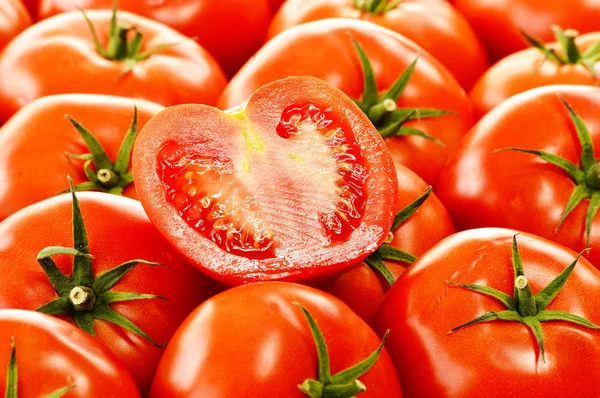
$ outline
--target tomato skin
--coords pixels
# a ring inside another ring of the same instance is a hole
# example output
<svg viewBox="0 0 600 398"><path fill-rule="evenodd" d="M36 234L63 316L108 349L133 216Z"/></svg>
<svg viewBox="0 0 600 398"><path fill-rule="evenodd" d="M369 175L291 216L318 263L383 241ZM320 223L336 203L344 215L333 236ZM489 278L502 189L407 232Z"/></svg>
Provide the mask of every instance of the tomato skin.
<svg viewBox="0 0 600 398"><path fill-rule="evenodd" d="M281 282L263 282L236 287L214 297L196 309L180 327L168 346L159 366L149 397L182 397L195 396L218 397L239 397L251 395L266 397L306 397L297 387L307 378L317 378L317 351L306 319L294 302L299 302L312 314L323 335L329 351L332 375L350 367L370 355L378 346L380 341L372 330L342 302L327 294L306 286ZM384 348L373 368L358 379L367 386L366 392L359 394L365 397L401 397L402 395L392 363Z"/></svg>
<svg viewBox="0 0 600 398"><path fill-rule="evenodd" d="M162 343L168 340L179 325L191 310L214 292L215 284L182 259L158 233L150 223L139 202L114 195L92 192L77 193L93 258L92 263L96 275L113 268L126 261L140 258L165 264L170 268L139 265L128 273L112 290L154 294L169 298L165 300L154 299L131 301L111 304L113 309L131 320L157 342ZM58 246L72 247L71 194L64 194L25 208L0 223L0 258L8 271L0 274L0 307L34 310L55 299L57 295L36 259L37 253L47 246ZM133 375L142 394L147 393L155 370L163 350L154 346L146 340L110 323L97 320L94 323L97 340L110 349L125 365ZM63 273L70 275L72 268L72 258L61 256L54 260Z"/></svg>
<svg viewBox="0 0 600 398"><path fill-rule="evenodd" d="M600 335L598 331L559 322L544 322L542 326L545 343L546 363L541 360L535 340L526 326L519 323L497 321L476 325L448 334L449 330L488 312L507 309L492 298L448 285L447 280L484 285L512 295L514 279L511 258L512 230L488 228L458 233L440 242L407 269L387 295L377 315L376 330L380 333L389 328L390 332L388 349L396 367L405 396L463 397L550 396L597 396L600 392L596 381L600 375ZM576 253L552 242L529 234L521 233L517 237L519 251L523 260L524 271L535 294L549 283L575 259ZM595 298L600 290L600 274L585 258L581 258L564 287L548 308L575 314L597 323L600 317L600 306Z"/></svg>
<svg viewBox="0 0 600 398"><path fill-rule="evenodd" d="M330 18L342 18L361 19L395 31L413 41L441 62L453 75L463 88L469 89L487 68L487 59L482 45L464 17L452 6L445 2L426 0L415 0L403 1L395 8L387 13L377 14L362 11L356 7L353 0L288 0L276 15L270 26L268 36L270 38L294 26L307 22Z"/></svg>
<svg viewBox="0 0 600 398"><path fill-rule="evenodd" d="M0 4L0 51L16 36L22 31L31 25L31 18L20 0L3 0Z"/></svg>
<svg viewBox="0 0 600 398"><path fill-rule="evenodd" d="M364 21L341 19L330 19L300 25L286 31L271 40L246 64L230 82L220 98L218 105L221 109L231 108L244 102L254 90L269 82L289 76L308 75L320 78L335 86L352 98L359 98L363 92L363 77L359 59L349 33L361 44L371 61L380 93L388 89L419 54L419 61L404 93L398 102L398 107L427 107L452 111L456 114L435 118L408 122L405 126L419 129L441 140L445 147L420 137L398 137L385 140L395 162L407 166L430 184L434 183L449 154L454 151L460 138L472 125L471 106L463 90L445 68L418 47L398 34Z"/></svg>
<svg viewBox="0 0 600 398"><path fill-rule="evenodd" d="M16 361L18 369L18 397L44 397L61 388L72 385L77 386L66 395L70 397L93 397L105 395L108 391L111 397L135 398L140 396L134 381L128 371L116 357L89 335L66 322L41 313L21 310L0 310L0 369L0 386L4 391L13 337L16 345ZM56 365L60 359L60 366Z"/></svg>
<svg viewBox="0 0 600 398"><path fill-rule="evenodd" d="M574 127L564 106L556 94L560 94L587 125L594 143L596 158L600 157L600 125L597 108L600 104L600 89L594 87L576 86L550 86L531 90L508 99L485 116L466 136L457 152L449 161L440 178L436 193L450 213L458 230L482 227L499 227L512 228L535 234L563 245L577 251L585 249L585 219L588 200L584 201L572 211L555 233L562 213L575 186L571 179L563 170L540 159L534 155L509 151L493 153L497 149L509 147L543 150L561 156L578 166L581 148ZM600 237L597 232L600 227L600 218L595 216L589 241L592 250L585 256L594 264L600 267Z"/></svg>
<svg viewBox="0 0 600 398"><path fill-rule="evenodd" d="M528 47L527 43L520 34L519 29L524 31L529 35L540 39L545 42L555 41L551 29L552 25L557 25L565 29L574 29L582 33L598 31L597 21L600 17L600 3L593 1L575 0L571 1L555 0L512 0L498 1L476 0L455 0L454 5L467 19L480 38L487 52L490 61L495 62L508 55Z"/></svg>
<svg viewBox="0 0 600 398"><path fill-rule="evenodd" d="M163 25L126 12L119 12L118 21L125 24L136 25L145 34L141 51L166 43L181 43L175 46L162 50L137 64L130 73L119 77L125 67L124 63L107 60L96 51L89 28L80 12L73 12L60 15L37 24L24 32L10 44L0 56L0 74L4 77L0 82L0 123L5 121L21 107L39 97L55 94L72 93L108 94L149 100L166 106L188 102L214 104L225 85L225 79L219 67L209 54L192 41L187 41L178 33ZM105 10L87 12L99 36L102 46L106 43L112 11Z"/></svg>

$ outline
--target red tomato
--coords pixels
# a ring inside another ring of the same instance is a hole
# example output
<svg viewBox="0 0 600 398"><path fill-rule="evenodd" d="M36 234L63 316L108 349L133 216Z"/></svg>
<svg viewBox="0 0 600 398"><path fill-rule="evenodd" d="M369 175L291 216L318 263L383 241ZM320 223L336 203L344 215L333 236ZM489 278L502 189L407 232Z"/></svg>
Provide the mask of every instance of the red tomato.
<svg viewBox="0 0 600 398"><path fill-rule="evenodd" d="M39 23L24 32L8 45L0 57L0 123L5 121L24 105L42 96L65 93L88 93L118 95L148 100L164 105L194 102L214 104L226 82L219 67L209 54L196 44L166 26L126 12L120 12L117 19L120 23L135 26L143 35L140 52L136 52L137 56L160 45L171 43L179 43L174 46L160 50L132 66L133 59L129 58L118 61L107 59L97 51L86 21L79 11L57 16ZM87 13L99 36L101 46L106 44L112 15L111 11L91 11Z"/></svg>
<svg viewBox="0 0 600 398"><path fill-rule="evenodd" d="M65 176L70 175L78 185L89 181L84 171L84 161L68 157L65 153L80 155L91 152L81 135L65 116L67 114L87 128L97 139L106 151L111 161L116 161L119 150L133 119L135 103L137 110L137 125L139 130L150 117L162 110L162 106L141 100L107 96L78 94L67 94L41 98L24 107L7 123L0 130L0 173L3 177L0 192L0 220L27 206L55 195L69 187ZM123 191L124 196L137 198L133 184L128 184Z"/></svg>
<svg viewBox="0 0 600 398"><path fill-rule="evenodd" d="M389 89L402 73L419 57L416 66L403 94L398 101L398 108L433 108L455 112L451 115L408 121L405 125L410 128L418 129L440 140L445 146L418 136L388 138L386 142L396 163L405 165L429 183L434 183L449 154L453 153L461 137L472 125L470 104L466 95L447 70L420 48L396 33L367 22L347 19L329 19L305 24L292 28L272 39L249 61L231 81L219 100L219 107L223 109L233 107L244 102L254 90L269 82L292 75L309 75L324 79L340 89L352 98L359 99L363 94L363 76L359 57L352 40L352 36L363 47L373 66L377 87L380 92Z"/></svg>
<svg viewBox="0 0 600 398"><path fill-rule="evenodd" d="M577 251L585 249L588 236L591 249L588 259L594 264L600 266L600 219L588 210L598 209L587 198L599 195L592 180L589 185L584 181L586 172L578 171L583 176L576 181L563 169L542 159L534 154L515 151L494 152L500 149L512 147L545 152L562 157L571 163L578 170L584 165L580 163L581 147L575 127L568 110L557 95L561 95L588 128L593 149L591 167L600 154L600 119L597 111L600 104L600 89L581 86L550 86L532 90L515 96L501 104L485 116L466 136L456 154L449 161L440 178L436 192L450 213L458 230L489 226L512 228L535 234L554 241ZM577 202L560 226L560 221L574 192L582 194L581 203ZM585 221L589 215L590 222Z"/></svg>
<svg viewBox="0 0 600 398"><path fill-rule="evenodd" d="M72 386L66 397L98 397L108 394L112 397L134 398L140 396L134 381L128 371L114 355L88 335L68 323L44 314L20 310L0 310L0 390L4 391L7 381L7 371L11 354L11 343L15 344L15 355L18 378L17 389L17 397L46 397L58 390Z"/></svg>
<svg viewBox="0 0 600 398"><path fill-rule="evenodd" d="M167 299L147 297L133 301L109 301L98 285L92 289L97 297L91 313L88 308L75 309L76 302L70 298L59 307L72 312L78 325L92 333L121 360L133 375L142 394L146 394L163 350L152 344L150 339L159 344L166 342L190 311L213 293L214 284L182 259L157 232L147 218L139 202L130 199L102 193L86 192L78 194L89 244L95 281L101 280L102 273L113 269L124 262L139 259L159 262L169 267L139 264L115 284L108 294L115 296L129 292L156 295ZM0 307L34 310L60 304L54 301L64 294L58 294L36 258L42 249L52 245L72 248L74 244L71 195L60 195L23 209L0 223L0 256L5 272L0 273ZM58 270L66 275L74 274L73 256L58 255L53 257ZM145 338L111 322L125 316L150 337ZM65 292L69 297L83 297L78 287L90 284L76 281L74 276ZM76 256L77 262L86 261L84 257ZM65 319L73 321L73 317L64 315ZM91 271L88 264L82 269ZM103 309L102 315L95 312Z"/></svg>
<svg viewBox="0 0 600 398"><path fill-rule="evenodd" d="M332 374L349 368L366 358L376 350L380 341L372 330L342 302L329 295L308 287L291 283L272 282L251 284L234 288L212 298L196 309L181 326L167 347L152 385L150 397L187 397L194 396L239 397L251 395L265 397L308 397L298 387L307 379L317 380L318 357L314 339L306 317L294 302L302 304L314 318L328 349ZM395 398L403 396L392 364L384 348L372 369L357 379L366 387L366 392L358 394L361 398L378 397Z"/></svg>
<svg viewBox="0 0 600 398"><path fill-rule="evenodd" d="M229 76L233 75L260 47L268 28L272 16L268 0L161 0L157 1L119 0L119 8L156 21L176 29L184 35L197 38L197 42L214 57ZM39 18L44 19L62 12L71 11L78 7L84 9L110 9L113 5L113 0L40 0L39 11ZM195 81L190 77L190 82Z"/></svg>
<svg viewBox="0 0 600 398"><path fill-rule="evenodd" d="M386 11L378 11L377 2L372 2L373 12L369 7L369 2L363 1L361 6L357 0L287 0L270 25L268 37L271 38L283 31L303 23L330 18L348 18L365 20L395 31L415 42L442 63L465 89L469 89L487 68L487 61L484 48L464 17L447 2L427 0L410 0L389 4L394 7Z"/></svg>
<svg viewBox="0 0 600 398"><path fill-rule="evenodd" d="M460 397L557 396L590 397L600 395L600 332L591 328L563 320L555 321L564 312L583 318L596 324L600 323L600 274L586 259L580 258L573 269L575 253L547 240L528 234L519 234L516 238L518 252L522 261L521 276L516 278L511 256L514 231L492 228L461 232L445 239L417 260L399 279L387 295L377 315L376 324L380 332L390 329L387 347L396 367L404 395L416 397ZM558 296L534 296L562 273L560 280L567 276L566 284L559 286ZM479 285L492 290L506 301L519 307L510 311L500 300L455 283ZM464 325L485 314L489 314L489 322ZM523 321L537 328L537 337ZM533 305L529 316L520 314ZM514 300L516 290L523 299ZM539 340L545 342L543 352Z"/></svg>
<svg viewBox="0 0 600 398"><path fill-rule="evenodd" d="M463 13L482 41L490 60L494 62L517 51L527 48L527 44L519 31L523 31L546 42L554 39L550 28L554 25L575 29L582 33L597 31L600 17L600 2L584 0L504 0L500 1L478 0L454 0L454 6Z"/></svg>
<svg viewBox="0 0 600 398"><path fill-rule="evenodd" d="M340 91L320 80L310 77L293 77L264 86L255 92L244 107L225 112L203 105L188 105L169 108L152 118L142 130L134 148L133 167L139 197L152 221L166 238L186 257L215 279L228 284L273 279L312 281L332 276L354 266L378 247L385 239L392 223L397 198L397 184L392 159L382 139L358 107Z"/></svg>
<svg viewBox="0 0 600 398"><path fill-rule="evenodd" d="M286 0L271 0L269 1L273 12L275 12L284 4Z"/></svg>
<svg viewBox="0 0 600 398"><path fill-rule="evenodd" d="M0 4L0 51L16 36L22 31L31 25L31 19L29 15L20 0L3 0Z"/></svg>

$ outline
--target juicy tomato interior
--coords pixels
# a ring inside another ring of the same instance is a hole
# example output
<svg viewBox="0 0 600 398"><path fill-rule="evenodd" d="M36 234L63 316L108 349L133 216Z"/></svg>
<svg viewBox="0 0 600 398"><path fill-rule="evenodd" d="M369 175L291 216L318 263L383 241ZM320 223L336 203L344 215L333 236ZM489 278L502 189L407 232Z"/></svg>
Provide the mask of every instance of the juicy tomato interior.
<svg viewBox="0 0 600 398"><path fill-rule="evenodd" d="M173 141L165 142L158 154L157 172L165 188L167 201L175 208L188 225L226 251L249 258L264 259L278 257L277 250L286 242L285 233L276 223L268 222L269 217L264 213L282 212L289 204L274 195L260 195L254 186L255 160L249 153L266 151L266 146L273 145L269 158L262 162L279 171L269 185L280 185L291 192L298 192L300 197L295 199L310 204L296 209L305 214L295 214L300 223L295 227L301 231L303 223L308 224L312 220L319 224L324 247L345 242L354 230L359 227L365 204L364 184L369 174L361 155L359 146L349 126L333 113L332 109L309 103L291 105L283 111L275 134L271 134L266 142L252 131L253 126L244 125L241 129L245 144L245 155L230 151L204 147L202 151L192 150Z"/></svg>

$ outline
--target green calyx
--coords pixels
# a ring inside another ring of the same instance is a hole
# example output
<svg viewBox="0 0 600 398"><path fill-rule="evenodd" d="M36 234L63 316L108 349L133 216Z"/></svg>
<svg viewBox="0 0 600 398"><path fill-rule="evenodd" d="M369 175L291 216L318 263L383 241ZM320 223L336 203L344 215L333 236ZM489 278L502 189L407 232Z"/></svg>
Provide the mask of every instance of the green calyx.
<svg viewBox="0 0 600 398"><path fill-rule="evenodd" d="M519 322L527 326L533 334L537 342L543 363L545 361L544 339L541 322L559 321L578 325L593 329L600 329L599 326L582 317L562 311L548 310L548 307L566 283L581 255L577 255L574 261L543 289L534 295L527 279L524 274L523 264L519 253L515 234L512 245L512 259L514 275L514 285L512 296L487 286L458 283L447 281L450 285L457 286L495 299L507 308L503 312L489 312L471 321L451 329L449 333L480 323L498 320L514 322Z"/></svg>
<svg viewBox="0 0 600 398"><path fill-rule="evenodd" d="M379 273L388 283L390 287L395 283L395 279L393 275L385 264L383 260L399 261L404 263L411 264L416 260L415 256L391 246L389 243L393 240L393 233L416 212L429 197L432 191L432 187L430 185L423 194L396 214L389 236L385 243L381 245L378 249L364 260L366 264Z"/></svg>
<svg viewBox="0 0 600 398"><path fill-rule="evenodd" d="M73 230L74 248L55 246L43 248L37 256L37 260L48 277L54 289L58 293L59 297L36 310L51 315L67 315L73 317L74 322L83 330L95 337L93 322L97 319L113 323L135 334L144 338L157 347L164 347L164 345L158 344L140 328L131 321L111 308L111 303L148 299L167 299L156 295L127 292L114 292L110 290L117 283L130 271L140 264L151 266L158 266L162 264L138 259L128 261L110 270L95 276L92 268L92 255L90 254L87 234L79 205L71 179L69 178L73 203ZM69 255L74 257L71 278L67 277L57 266L51 258L56 255Z"/></svg>
<svg viewBox="0 0 600 398"><path fill-rule="evenodd" d="M355 6L358 10L362 12L366 12L374 14L384 14L396 8L404 0L353 0Z"/></svg>
<svg viewBox="0 0 600 398"><path fill-rule="evenodd" d="M8 366L6 387L5 394L5 398L18 398L18 367L16 361L16 344L13 337L11 346L12 348ZM76 387L75 385L71 385L59 389L46 396L46 398L59 398L65 395L69 391Z"/></svg>
<svg viewBox="0 0 600 398"><path fill-rule="evenodd" d="M576 185L566 205L555 231L557 233L560 227L568 215L585 199L590 199L585 222L586 247L588 249L592 223L600 207L600 159L594 158L594 150L593 143L588 128L584 122L573 110L570 106L563 98L559 96L567 110L577 133L581 148L581 154L579 167L564 158L544 151L527 149L512 147L499 149L493 152L510 151L514 151L527 153L536 155L547 162L560 168L566 172Z"/></svg>
<svg viewBox="0 0 600 398"><path fill-rule="evenodd" d="M372 66L366 54L357 41L353 39L363 69L364 89L362 100L353 100L369 118L380 134L384 139L393 137L406 136L419 136L443 145L438 139L420 130L403 126L406 121L438 117L454 113L448 111L425 108L397 108L398 99L402 96L416 65L418 58L403 72L389 90L381 96L379 95Z"/></svg>
<svg viewBox="0 0 600 398"><path fill-rule="evenodd" d="M121 195L125 187L133 182L133 176L130 170L130 166L131 154L136 136L137 132L137 108L134 107L133 121L122 143L115 162L113 163L100 143L87 129L74 119L67 115L66 117L72 124L79 133L87 146L90 152L86 154L75 154L67 153L66 155L72 158L80 160L85 160L84 167L84 172L89 180L74 187L76 191L96 190L114 194ZM93 163L95 171L90 167Z"/></svg>
<svg viewBox="0 0 600 398"><path fill-rule="evenodd" d="M362 392L366 391L367 387L357 379L371 369L377 360L383 348L388 336L389 331L386 332L383 339L377 350L364 360L353 366L334 375L331 375L330 368L330 361L327 346L323 336L314 319L307 309L299 303L295 302L294 304L300 307L306 317L311 329L317 350L318 356L318 380L308 379L298 386L301 391L312 398L351 398Z"/></svg>

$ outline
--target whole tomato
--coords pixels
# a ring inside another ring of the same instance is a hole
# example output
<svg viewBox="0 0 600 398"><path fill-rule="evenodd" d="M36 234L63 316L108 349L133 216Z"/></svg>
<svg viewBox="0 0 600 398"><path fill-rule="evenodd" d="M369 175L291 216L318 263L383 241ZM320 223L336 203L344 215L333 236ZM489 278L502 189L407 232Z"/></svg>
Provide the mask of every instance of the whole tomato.
<svg viewBox="0 0 600 398"><path fill-rule="evenodd" d="M271 38L283 31L299 24L329 18L348 18L365 20L395 31L413 41L433 56L445 66L465 89L469 89L477 79L487 69L487 60L483 46L466 20L453 6L443 1L421 0L396 1L390 0L365 1L361 0L288 0L276 15L270 26L268 37Z"/></svg>
<svg viewBox="0 0 600 398"><path fill-rule="evenodd" d="M375 397L398 398L402 395L392 362L375 333L341 301L316 289L296 284L280 282L266 282L244 285L228 290L210 299L196 309L180 327L168 346L162 358L149 397L186 397L197 396L230 397L334 397L347 398L357 396L363 398ZM346 374L339 373L351 368Z"/></svg>
<svg viewBox="0 0 600 398"><path fill-rule="evenodd" d="M261 46L272 16L269 0L167 0L155 1L119 0L120 9L151 19L171 27L186 36L196 38L197 42L215 58L228 76L233 75ZM39 19L44 19L62 12L72 11L77 8L86 9L111 9L115 0L39 0Z"/></svg>
<svg viewBox="0 0 600 398"><path fill-rule="evenodd" d="M36 310L61 317L72 322L96 338L119 358L132 374L142 394L146 394L163 351L162 347L190 311L214 292L215 285L175 252L150 223L138 201L104 193L85 192L78 194L80 202L69 194L62 195L43 201L19 211L0 223L0 255L3 271L0 275L0 308Z"/></svg>
<svg viewBox="0 0 600 398"><path fill-rule="evenodd" d="M21 310L0 310L0 391L6 389L6 397L24 398L29 397L98 397L106 395L117 398L130 398L141 397L136 384L126 368L113 354L87 334L66 322L44 314Z"/></svg>
<svg viewBox="0 0 600 398"><path fill-rule="evenodd" d="M440 242L409 267L388 293L377 314L376 329L381 333L390 330L387 348L394 362L405 396L417 397L505 397L514 396L591 397L600 395L600 330L600 304L596 298L600 292L600 273L585 259L559 245L536 236L503 229L487 228L458 233Z"/></svg>
<svg viewBox="0 0 600 398"><path fill-rule="evenodd" d="M27 206L55 195L68 187L66 176L72 177L79 190L99 190L122 194L137 199L129 166L133 141L136 133L152 116L164 108L150 102L119 97L82 94L64 94L41 98L24 107L0 128L0 173L3 177L0 192L0 220ZM91 159L90 167L95 166L90 178L87 174L85 164L90 159L80 159L83 155L91 154L92 147L96 156ZM97 166L106 162L106 156L112 164L108 166ZM117 182L111 187L110 179L116 175ZM76 126L84 128L89 134L82 134ZM106 181L100 183L98 176Z"/></svg>
<svg viewBox="0 0 600 398"><path fill-rule="evenodd" d="M108 94L149 100L166 106L188 102L214 104L226 83L224 75L212 57L197 44L162 24L125 12L120 12L114 25L111 11L88 11L87 16L99 39L97 44L84 15L80 12L65 13L38 23L25 31L9 44L0 57L0 123L4 122L24 105L40 97L54 94L73 93Z"/></svg>
<svg viewBox="0 0 600 398"><path fill-rule="evenodd" d="M309 75L323 79L340 89L347 95L369 107L360 105L384 137L396 164L402 164L414 171L428 183L434 184L449 154L453 153L460 139L472 125L471 106L464 91L447 70L428 54L413 43L395 32L364 21L338 18L307 23L292 28L273 38L246 64L230 82L217 103L221 109L231 108L241 104L257 89L268 82L294 75L298 76ZM380 127L379 122L387 109L396 109L391 114L392 120ZM436 117L427 116L432 109L447 112ZM362 56L356 45L364 49L366 60ZM397 120L402 128L392 131ZM368 68L372 68L372 73L367 73Z"/></svg>
<svg viewBox="0 0 600 398"><path fill-rule="evenodd" d="M16 36L22 31L31 25L31 19L29 15L20 0L3 0L0 4L0 51Z"/></svg>
<svg viewBox="0 0 600 398"><path fill-rule="evenodd" d="M600 2L585 0L504 0L500 1L478 0L454 0L454 5L467 19L480 38L487 52L490 61L494 62L517 51L527 48L527 43L520 32L525 31L530 35L549 42L553 39L550 28L554 25L577 30L582 33L597 31L600 17Z"/></svg>
<svg viewBox="0 0 600 398"><path fill-rule="evenodd" d="M510 98L487 114L465 137L458 151L449 161L440 178L435 191L450 213L458 230L490 226L511 228L535 234L578 251L588 247L593 249L586 255L593 264L600 267L600 217L596 216L600 201L597 160L600 155L600 119L597 111L600 104L600 88L580 86L548 86L528 91Z"/></svg>

